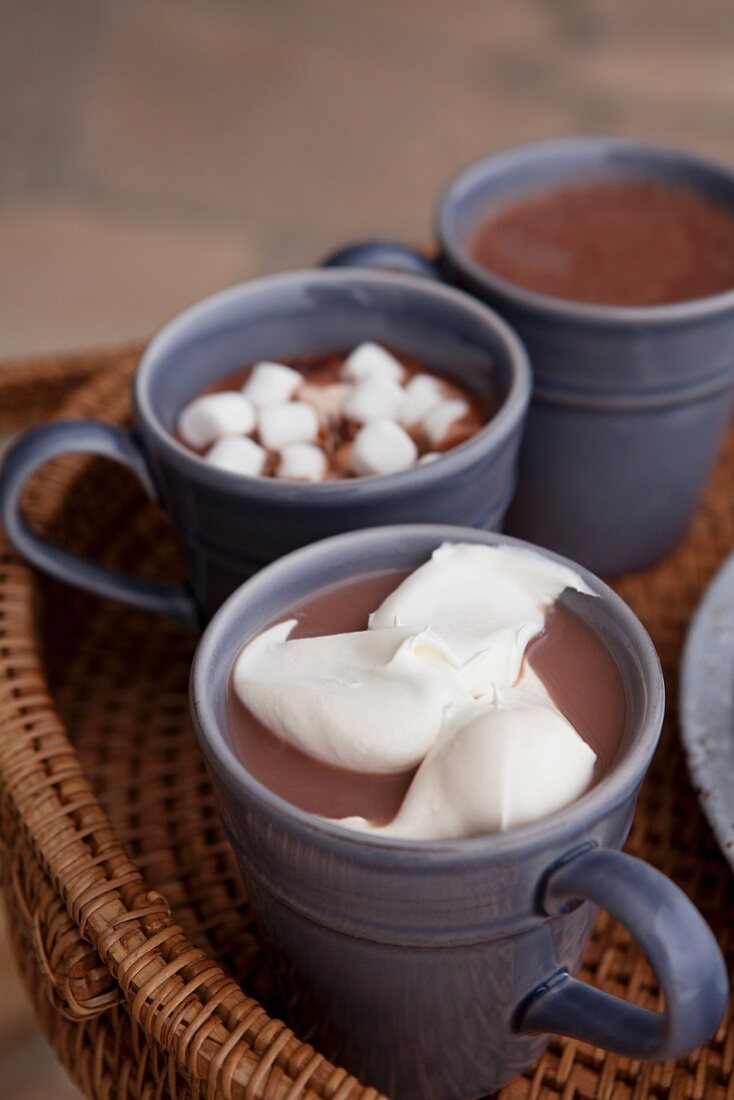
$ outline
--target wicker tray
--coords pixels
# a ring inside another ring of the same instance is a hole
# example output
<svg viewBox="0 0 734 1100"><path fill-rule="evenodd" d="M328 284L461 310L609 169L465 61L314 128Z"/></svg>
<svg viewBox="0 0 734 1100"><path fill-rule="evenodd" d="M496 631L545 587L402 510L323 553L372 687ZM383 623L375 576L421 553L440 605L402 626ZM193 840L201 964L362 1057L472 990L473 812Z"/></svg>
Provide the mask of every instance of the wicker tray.
<svg viewBox="0 0 734 1100"><path fill-rule="evenodd" d="M170 625L34 577L3 544L0 548L0 790L2 794L2 875L14 951L42 1027L82 1092L101 1100L245 1100L376 1100L377 1096L279 1023L272 977L231 855L218 824L210 788L187 718L186 680L193 639ZM649 628L661 654L669 689L669 721L644 791L628 847L672 876L703 910L729 957L734 954L729 921L734 880L714 844L685 773L674 722L678 659L687 620L713 570L734 544L734 438L733 433L690 537L681 551L653 571L625 578L616 586ZM174 544L162 515L145 503L126 474L101 460L74 457L48 465L27 493L31 522L65 543L121 568L170 577L181 569ZM503 1100L734 1097L734 1027L727 1018L710 1046L678 1063L641 1064L570 1041L555 1041L537 1065L501 1093ZM6 367L0 370L0 430L52 414L126 421L135 351ZM587 955L584 977L609 991L655 1007L659 996L646 963L622 928L602 913ZM60 406L63 390L85 380Z"/></svg>

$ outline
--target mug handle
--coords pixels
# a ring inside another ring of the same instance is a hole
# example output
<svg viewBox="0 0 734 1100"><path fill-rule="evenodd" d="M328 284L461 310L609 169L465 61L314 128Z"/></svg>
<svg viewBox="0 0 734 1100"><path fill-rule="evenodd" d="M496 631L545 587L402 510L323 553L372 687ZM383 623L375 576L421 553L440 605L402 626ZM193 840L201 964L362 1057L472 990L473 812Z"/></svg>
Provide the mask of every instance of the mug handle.
<svg viewBox="0 0 734 1100"><path fill-rule="evenodd" d="M389 270L426 277L435 281L441 281L442 277L438 266L419 251L403 244L377 240L348 245L328 255L320 264L321 268L341 267Z"/></svg>
<svg viewBox="0 0 734 1100"><path fill-rule="evenodd" d="M159 499L141 449L131 434L114 426L91 420L66 420L43 425L27 432L10 448L0 471L0 517L9 541L19 553L37 568L60 580L101 596L114 599L146 611L157 613L169 619L192 628L199 624L194 599L184 586L133 577L92 562L55 544L32 531L22 515L21 499L26 483L36 470L51 459L69 453L99 454L117 461L133 472L149 499L157 503Z"/></svg>
<svg viewBox="0 0 734 1100"><path fill-rule="evenodd" d="M568 911L569 903L584 899L596 903L625 925L642 948L664 992L665 1009L662 1013L636 1006L574 978L562 969L551 975L521 1002L515 1018L515 1030L528 1033L554 1033L579 1039L628 1057L655 1060L677 1058L708 1040L720 1023L728 1001L728 980L725 962L712 932L693 904L675 884L647 863L617 850L588 847L570 854L547 872L541 888L541 907L549 917Z"/></svg>

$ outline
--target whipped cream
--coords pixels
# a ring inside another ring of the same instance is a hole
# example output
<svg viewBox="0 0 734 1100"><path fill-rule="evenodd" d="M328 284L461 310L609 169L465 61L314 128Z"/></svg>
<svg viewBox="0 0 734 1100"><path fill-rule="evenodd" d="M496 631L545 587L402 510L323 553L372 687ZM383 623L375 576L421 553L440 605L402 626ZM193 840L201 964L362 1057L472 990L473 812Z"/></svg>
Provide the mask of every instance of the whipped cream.
<svg viewBox="0 0 734 1100"><path fill-rule="evenodd" d="M473 701L462 677L432 632L398 628L293 639L289 637L298 620L292 619L269 628L246 646L235 663L233 678L235 690L252 713L278 736L327 764L370 773L394 773L408 770L420 763L442 729Z"/></svg>
<svg viewBox="0 0 734 1100"><path fill-rule="evenodd" d="M436 739L417 771L395 820L379 831L385 835L409 838L455 838L508 830L547 815L575 800L591 782L596 754L551 702L515 687L501 692L493 705L479 705L478 713L458 729L448 728Z"/></svg>
<svg viewBox="0 0 734 1100"><path fill-rule="evenodd" d="M245 706L272 732L322 762L358 771L385 774L417 769L399 812L390 824L377 828L358 816L339 820L342 825L385 835L417 839L462 837L504 830L543 817L576 799L590 784L596 757L592 749L556 707L541 680L523 660L528 643L542 631L548 609L566 587L591 595L579 574L531 550L458 543L441 545L428 561L399 584L370 617L368 630L344 634L291 639L295 618L269 628L247 645L234 664L234 688Z"/></svg>
<svg viewBox="0 0 734 1100"><path fill-rule="evenodd" d="M533 551L503 546L490 547L479 544L444 544L435 551L429 561L417 569L396 588L370 617L369 629L397 626L409 627L416 631L430 629L438 635L460 665L470 690L478 699L492 694L500 688L513 685L518 678L527 644L543 630L547 609L566 587L589 594L589 589L576 572Z"/></svg>

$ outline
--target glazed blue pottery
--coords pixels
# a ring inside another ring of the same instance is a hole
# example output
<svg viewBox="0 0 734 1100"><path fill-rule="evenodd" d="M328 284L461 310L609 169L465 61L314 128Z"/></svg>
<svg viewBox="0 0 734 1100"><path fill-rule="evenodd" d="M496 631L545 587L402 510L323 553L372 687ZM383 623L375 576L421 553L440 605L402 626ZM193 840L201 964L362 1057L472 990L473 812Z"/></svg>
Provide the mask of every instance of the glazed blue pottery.
<svg viewBox="0 0 734 1100"><path fill-rule="evenodd" d="M708 927L686 896L656 869L620 851L631 824L638 792L658 739L664 711L664 687L658 659L649 637L627 606L593 575L580 571L595 597L566 593L562 598L603 640L620 668L628 699L627 730L615 764L598 785L563 811L507 833L461 840L413 842L359 834L294 808L253 779L232 749L227 730L227 696L232 665L243 644L319 589L380 571L413 569L445 540L516 544L503 536L462 528L418 525L367 530L334 537L281 559L244 584L217 613L200 641L191 675L191 709L217 795L221 818L282 973L319 1013L316 1044L394 1100L471 1100L500 1088L538 1058L552 1033L572 1036L633 1058L664 1059L678 1056L707 1040L717 1027L727 1003L728 984L724 960ZM660 1014L625 1002L576 979L599 905L626 925L649 959L664 992L665 1008Z"/></svg>
<svg viewBox="0 0 734 1100"><path fill-rule="evenodd" d="M535 378L533 399L521 455L518 489L506 525L509 531L578 560L597 573L610 574L646 567L672 549L682 539L701 495L734 407L734 290L689 302L647 307L622 307L579 303L536 293L505 281L474 261L468 246L479 223L497 209L541 191L570 183L647 181L692 190L734 211L734 170L726 164L663 147L615 139L579 138L543 142L512 149L476 163L451 182L440 203L437 220L439 258L436 265L403 246L380 242L343 249L330 262L408 269L461 286L496 309L514 327L528 349Z"/></svg>
<svg viewBox="0 0 734 1100"><path fill-rule="evenodd" d="M133 388L135 429L132 433L95 421L55 422L26 433L9 453L0 476L0 515L10 542L35 566L72 584L193 625L205 620L247 576L282 554L326 536L375 524L438 521L498 530L515 488L517 454L530 396L530 373L524 349L507 325L486 306L455 290L406 275L311 270L262 279L229 289L197 304L166 325L144 351ZM211 467L175 439L175 422L182 407L203 389L248 362L352 348L366 339L388 344L483 396L499 398L499 411L484 429L434 462L394 475L310 484L237 476ZM35 469L56 455L77 451L104 455L128 465L152 498L161 502L181 538L187 560L188 584L186 588L125 576L79 558L37 536L24 521L19 507L23 488Z"/></svg>

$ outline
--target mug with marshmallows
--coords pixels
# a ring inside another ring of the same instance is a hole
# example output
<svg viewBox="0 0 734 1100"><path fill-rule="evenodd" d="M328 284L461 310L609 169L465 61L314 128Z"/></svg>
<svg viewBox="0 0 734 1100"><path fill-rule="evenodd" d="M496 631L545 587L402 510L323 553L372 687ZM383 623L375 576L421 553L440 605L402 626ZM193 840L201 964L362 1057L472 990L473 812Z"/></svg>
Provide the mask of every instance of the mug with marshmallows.
<svg viewBox="0 0 734 1100"><path fill-rule="evenodd" d="M204 623L243 580L280 555L326 536L378 524L437 521L497 530L515 489L517 455L532 388L526 352L513 332L492 310L459 291L412 276L338 270L286 273L236 286L196 304L171 321L153 338L142 357L133 385L134 432L94 421L58 421L27 432L8 453L0 478L0 516L11 543L36 567L72 584L194 626ZM185 587L124 575L77 556L34 533L22 515L21 498L28 479L44 462L67 452L93 453L115 459L133 471L150 497L162 504L182 540L188 562Z"/></svg>

